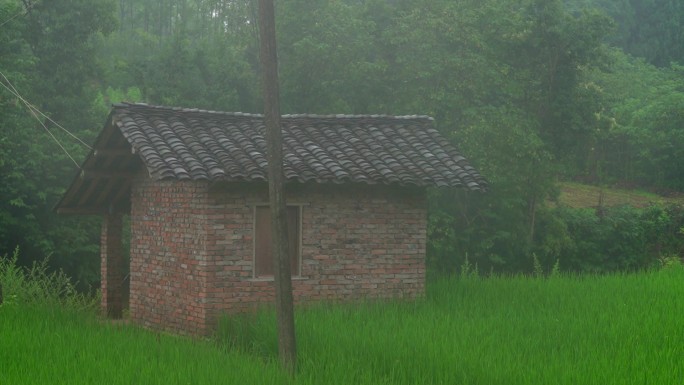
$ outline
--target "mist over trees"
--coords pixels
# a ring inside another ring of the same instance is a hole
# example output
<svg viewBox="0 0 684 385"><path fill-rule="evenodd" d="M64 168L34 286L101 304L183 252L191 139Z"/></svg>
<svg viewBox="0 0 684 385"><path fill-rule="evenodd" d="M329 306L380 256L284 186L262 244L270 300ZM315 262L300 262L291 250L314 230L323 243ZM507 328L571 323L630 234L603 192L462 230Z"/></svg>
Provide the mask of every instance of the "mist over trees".
<svg viewBox="0 0 684 385"><path fill-rule="evenodd" d="M684 254L684 241L678 232L684 223L682 208L616 209L601 213L549 206L558 195L557 181L576 180L600 184L619 184L660 191L683 191L684 183L684 5L676 0L278 0L277 5L282 113L427 114L434 117L439 130L454 142L492 184L487 195L447 190L430 190L428 261L433 272L452 272L467 259L485 271L529 271L533 253L547 266L560 259L561 268L578 271L604 271L645 267L664 255ZM12 90L89 144L101 128L110 104L121 100L228 111L261 112L255 0L0 0L0 124L0 255L10 254L18 245L23 264L49 256L52 266L63 268L85 286L98 284L98 218L58 218L51 209L78 169L50 135L54 135L78 164L89 150L43 116L34 117Z"/></svg>

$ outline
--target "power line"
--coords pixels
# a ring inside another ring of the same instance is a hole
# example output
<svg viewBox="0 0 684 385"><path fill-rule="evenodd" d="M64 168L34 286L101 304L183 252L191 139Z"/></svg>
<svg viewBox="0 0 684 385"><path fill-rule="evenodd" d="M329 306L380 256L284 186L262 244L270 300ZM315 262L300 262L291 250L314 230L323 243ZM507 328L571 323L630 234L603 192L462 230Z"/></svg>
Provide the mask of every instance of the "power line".
<svg viewBox="0 0 684 385"><path fill-rule="evenodd" d="M29 108L29 110L35 118L41 125L45 130L53 139L57 144L60 147L76 166L76 167L80 167L80 166L76 160L75 160L61 143L54 135L45 125L36 114L33 109Z"/></svg>
<svg viewBox="0 0 684 385"><path fill-rule="evenodd" d="M88 149L92 150L92 147L90 146L84 141L69 131L50 117L42 112L34 105L29 102L23 98L5 75L0 71L0 76L2 76L12 89L7 88L4 84L0 82L2 85L16 97L22 101L28 108L37 112L42 116L61 129L70 136L76 140Z"/></svg>
<svg viewBox="0 0 684 385"><path fill-rule="evenodd" d="M9 87L2 82L0 84L11 93L23 102L29 111L45 130L53 139L57 144L64 152L68 157L76 166L76 167L80 167L78 163L70 154L62 144L46 126L36 113L36 111L45 117L45 115L36 108L32 104L27 101L21 96L13 85L1 71L0 75L6 80L10 87ZM75 136L67 131L62 127L66 132L75 137ZM80 139L76 138L83 143Z"/></svg>
<svg viewBox="0 0 684 385"><path fill-rule="evenodd" d="M78 163L70 154L57 138L50 131L41 120L35 112L29 105L30 103L26 102L22 97L17 94L4 84L5 83L0 82L3 87L8 90L20 99L25 104L29 111L40 124L53 139L57 144L65 153L72 161L77 167L80 167ZM14 88L12 84L10 83L10 87Z"/></svg>

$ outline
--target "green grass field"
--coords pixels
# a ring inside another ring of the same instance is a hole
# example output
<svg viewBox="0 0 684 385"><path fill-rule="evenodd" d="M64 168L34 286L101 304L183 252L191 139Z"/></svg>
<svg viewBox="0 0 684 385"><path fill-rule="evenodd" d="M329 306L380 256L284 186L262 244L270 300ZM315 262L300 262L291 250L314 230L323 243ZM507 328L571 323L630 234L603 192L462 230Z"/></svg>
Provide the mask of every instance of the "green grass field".
<svg viewBox="0 0 684 385"><path fill-rule="evenodd" d="M0 384L408 384L684 384L684 269L677 266L665 270L629 275L537 278L521 277L451 279L430 283L427 298L418 301L337 305L318 305L297 309L296 320L300 366L293 380L280 371L275 361L275 321L271 312L224 321L216 339L196 340L151 332L128 325L106 323L88 312L49 306L31 306L7 303L0 308Z"/></svg>

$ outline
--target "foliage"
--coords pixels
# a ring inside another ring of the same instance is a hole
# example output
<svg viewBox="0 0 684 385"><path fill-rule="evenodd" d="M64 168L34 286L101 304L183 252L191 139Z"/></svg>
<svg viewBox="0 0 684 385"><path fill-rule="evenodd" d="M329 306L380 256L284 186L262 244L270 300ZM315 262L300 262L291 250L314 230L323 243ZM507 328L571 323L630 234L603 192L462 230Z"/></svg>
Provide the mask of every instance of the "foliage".
<svg viewBox="0 0 684 385"><path fill-rule="evenodd" d="M598 117L601 122L596 133L595 166L600 168L597 173L598 180L604 182L628 182L663 190L684 190L684 167L682 162L684 143L684 84L681 79L684 69L678 65L668 69L658 69L640 59L629 58L617 50L612 52L614 64L611 70L592 72L589 77L589 81L601 90L604 95L601 99L602 108Z"/></svg>
<svg viewBox="0 0 684 385"><path fill-rule="evenodd" d="M654 205L643 209L638 209L627 206L604 208L598 211L594 209L576 209L561 207L547 211L539 225L537 254L543 263L551 264L555 260L559 260L564 271L585 272L602 272L636 270L656 266L665 258L684 255L684 239L678 231L684 222L684 207L675 205L663 207Z"/></svg>
<svg viewBox="0 0 684 385"><path fill-rule="evenodd" d="M119 2L120 28L103 41L100 54L106 75L103 80L110 85L122 89L137 88L141 93L141 100L149 103L179 106L189 106L215 110L252 111L257 109L258 82L255 32L250 1L217 2L205 1L192 4L186 1L161 1L128 0Z"/></svg>
<svg viewBox="0 0 684 385"><path fill-rule="evenodd" d="M546 201L555 199L557 179L578 179L599 183L617 183L667 191L684 189L684 107L684 83L681 73L683 7L676 0L385 0L291 1L277 3L282 108L284 113L350 113L427 114L435 117L438 130L455 143L491 183L487 195L442 190L430 191L428 255L432 272L455 272L467 257L483 271L530 271L534 252L547 267L574 242L567 217L544 207ZM112 103L124 100L218 110L260 112L255 0L59 0L31 2L0 0L0 43L0 69L27 99L87 143L93 141ZM60 267L80 281L82 290L98 284L97 219L57 218L51 210L77 169L48 133L55 135L78 164L89 151L50 123L45 130L7 89L0 91L0 253L10 253L18 244L22 251L18 264L27 266L49 254L51 267Z"/></svg>
<svg viewBox="0 0 684 385"><path fill-rule="evenodd" d="M623 49L626 53L643 58L648 62L659 67L669 67L673 61L684 65L684 34L681 29L684 24L684 4L677 0L595 0L594 4L603 9L616 21L619 26L617 33L612 36L611 41L614 45Z"/></svg>
<svg viewBox="0 0 684 385"><path fill-rule="evenodd" d="M547 273L555 276L561 271L604 273L646 269L660 264L669 259L681 259L684 255L684 238L680 230L684 223L684 208L680 205L653 205L643 208L624 206L593 208L572 208L565 206L553 208L543 208L538 211L533 238L529 243L520 238L528 235L525 229L515 228L515 224L497 223L498 217L480 209L471 212L469 206L465 205L453 210L459 216L449 216L444 211L431 214L429 220L428 264L431 276L437 273L456 273L458 267L477 265L482 272L528 272L538 276ZM448 198L439 197L432 200L438 201L449 211ZM451 196L451 203L462 204L465 198ZM498 232L489 232L485 229L497 227Z"/></svg>
<svg viewBox="0 0 684 385"><path fill-rule="evenodd" d="M18 263L27 267L49 255L51 268L60 267L83 282L83 289L97 282L96 255L97 226L93 226L93 221L58 218L51 209L77 170L65 151L75 159L82 159L87 149L43 116L34 117L19 99L3 86L0 90L0 224L0 254L9 254L18 245L22 251ZM30 10L22 9L22 2L14 0L1 0L0 5L2 20L10 20L0 28L1 51L0 69L6 78L1 79L4 86L12 88L53 120L86 142L92 141L104 117L92 109L100 75L96 59L97 41L114 28L116 21L113 15L114 2L110 0L61 0L34 2Z"/></svg>
<svg viewBox="0 0 684 385"><path fill-rule="evenodd" d="M357 2L335 1L299 1L279 4L279 65L281 69L283 112L332 113L369 113L384 109L389 101L390 86L386 83L388 76L388 52L392 46L383 46L393 27L387 20L388 15L396 15L396 7L381 1Z"/></svg>

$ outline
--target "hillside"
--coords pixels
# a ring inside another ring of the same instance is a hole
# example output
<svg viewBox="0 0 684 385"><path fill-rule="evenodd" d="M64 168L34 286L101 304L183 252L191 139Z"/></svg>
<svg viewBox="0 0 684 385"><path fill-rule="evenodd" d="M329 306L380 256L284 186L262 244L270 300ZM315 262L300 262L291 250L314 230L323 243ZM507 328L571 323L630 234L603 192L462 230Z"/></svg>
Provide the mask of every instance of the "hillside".
<svg viewBox="0 0 684 385"><path fill-rule="evenodd" d="M631 205L635 207L644 207L654 203L663 204L677 204L684 205L684 193L675 194L671 196L666 197L643 191L589 185L572 182L562 182L560 185L561 194L560 192L559 202L568 206L577 208L586 207L598 207L600 200L604 206Z"/></svg>

